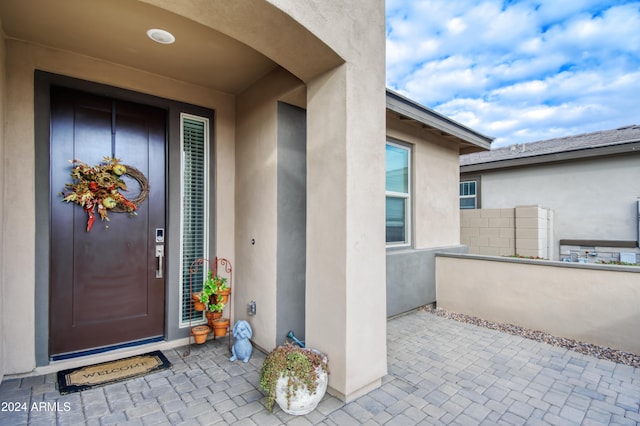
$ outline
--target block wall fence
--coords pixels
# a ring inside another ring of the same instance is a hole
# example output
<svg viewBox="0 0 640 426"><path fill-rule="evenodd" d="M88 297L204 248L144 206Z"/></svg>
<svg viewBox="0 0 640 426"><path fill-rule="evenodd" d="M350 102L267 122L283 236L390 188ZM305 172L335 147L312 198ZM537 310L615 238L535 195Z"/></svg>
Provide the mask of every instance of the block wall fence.
<svg viewBox="0 0 640 426"><path fill-rule="evenodd" d="M469 254L497 256L530 256L550 259L554 257L553 240L553 214L552 210L535 206L518 206L513 208L479 209L460 210L461 238L461 244L468 246Z"/></svg>

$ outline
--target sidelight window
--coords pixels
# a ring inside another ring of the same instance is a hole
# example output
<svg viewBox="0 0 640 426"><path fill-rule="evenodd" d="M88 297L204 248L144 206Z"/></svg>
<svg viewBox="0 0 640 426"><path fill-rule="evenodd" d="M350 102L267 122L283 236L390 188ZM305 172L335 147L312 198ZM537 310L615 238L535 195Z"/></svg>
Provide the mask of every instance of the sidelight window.
<svg viewBox="0 0 640 426"><path fill-rule="evenodd" d="M190 266L195 259L202 258L208 258L209 237L209 220L208 214L209 198L209 119L181 113L181 243L181 307L180 312L181 326L188 326L190 314L197 323L203 319L203 313L198 311L189 312L191 308L190 279ZM193 277L193 291L200 291L204 280L205 268L200 267Z"/></svg>

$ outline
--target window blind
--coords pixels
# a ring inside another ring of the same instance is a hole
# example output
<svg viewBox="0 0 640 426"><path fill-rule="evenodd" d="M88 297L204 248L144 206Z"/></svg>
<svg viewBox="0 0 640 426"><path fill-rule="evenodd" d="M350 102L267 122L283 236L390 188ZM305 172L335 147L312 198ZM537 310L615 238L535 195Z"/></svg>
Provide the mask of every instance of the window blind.
<svg viewBox="0 0 640 426"><path fill-rule="evenodd" d="M190 268L193 261L199 258L206 258L208 254L208 221L207 217L208 193L208 177L209 173L207 157L208 153L208 120L204 118L191 116L184 114L181 121L182 133L182 175L181 242L181 325L188 325L190 317L197 322L203 320L203 313L198 311L191 311L190 278L194 279L191 291L201 291L206 272L202 267L191 277Z"/></svg>

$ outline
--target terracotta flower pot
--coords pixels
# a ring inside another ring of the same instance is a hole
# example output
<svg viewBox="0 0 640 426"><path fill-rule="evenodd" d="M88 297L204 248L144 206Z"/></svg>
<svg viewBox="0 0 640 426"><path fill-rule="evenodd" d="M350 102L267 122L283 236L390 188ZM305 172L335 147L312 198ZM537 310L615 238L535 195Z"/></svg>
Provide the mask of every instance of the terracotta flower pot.
<svg viewBox="0 0 640 426"><path fill-rule="evenodd" d="M225 336L229 327L231 321L227 318L220 318L218 319L213 320L213 326L214 336L219 337Z"/></svg>
<svg viewBox="0 0 640 426"><path fill-rule="evenodd" d="M200 301L200 297L201 293L197 292L198 293L192 293L192 299L194 303L194 309L197 311L202 311L206 310L206 305Z"/></svg>
<svg viewBox="0 0 640 426"><path fill-rule="evenodd" d="M214 325L214 320L218 319L222 317L222 312L217 312L207 311L205 314L208 320L209 326L213 327Z"/></svg>
<svg viewBox="0 0 640 426"><path fill-rule="evenodd" d="M229 287L228 289L222 290L219 291L216 295L217 300L222 302L222 303L226 305L228 302L229 297L231 290Z"/></svg>
<svg viewBox="0 0 640 426"><path fill-rule="evenodd" d="M191 333L194 337L195 343L200 344L205 343L207 338L207 336L211 330L208 326L202 325L198 326L192 327Z"/></svg>

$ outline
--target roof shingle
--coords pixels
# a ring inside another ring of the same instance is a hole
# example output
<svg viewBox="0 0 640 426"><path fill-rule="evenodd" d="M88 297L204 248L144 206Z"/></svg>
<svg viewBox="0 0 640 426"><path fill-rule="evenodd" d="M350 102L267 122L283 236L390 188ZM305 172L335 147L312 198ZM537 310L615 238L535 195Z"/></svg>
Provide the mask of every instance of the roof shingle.
<svg viewBox="0 0 640 426"><path fill-rule="evenodd" d="M540 156L557 153L590 149L636 142L640 142L640 125L630 125L614 129L582 134L527 143L513 145L488 151L478 152L460 156L460 166L488 163L519 158Z"/></svg>

